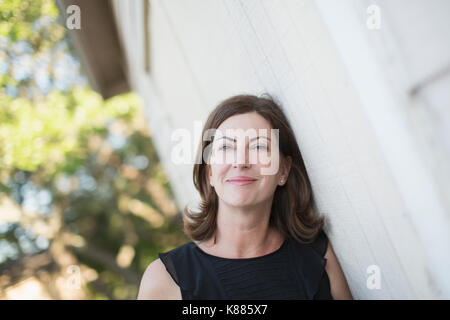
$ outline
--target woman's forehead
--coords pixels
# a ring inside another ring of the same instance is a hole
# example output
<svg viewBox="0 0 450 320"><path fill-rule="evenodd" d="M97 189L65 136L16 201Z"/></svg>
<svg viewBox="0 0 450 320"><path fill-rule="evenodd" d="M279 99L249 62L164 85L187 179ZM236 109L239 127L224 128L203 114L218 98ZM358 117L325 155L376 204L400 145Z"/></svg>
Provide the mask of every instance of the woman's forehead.
<svg viewBox="0 0 450 320"><path fill-rule="evenodd" d="M244 130L251 129L271 129L272 127L269 121L268 121L263 117L255 112L250 113L239 114L232 116L228 118L220 124L217 130L236 129L240 129Z"/></svg>
<svg viewBox="0 0 450 320"><path fill-rule="evenodd" d="M240 140L244 138L251 138L264 137L270 139L271 135L272 127L268 121L262 117L257 114L246 114L242 115L238 115L241 117L230 117L217 128L214 133L215 139L224 138L228 139L232 141ZM258 116L260 118L254 118L254 115Z"/></svg>
<svg viewBox="0 0 450 320"><path fill-rule="evenodd" d="M215 142L222 141L236 142L240 140L248 140L251 142L255 140L260 141L270 141L275 138L274 133L275 130L271 129L263 128L259 129L251 128L246 130L242 129L229 128L225 130L217 130L214 136Z"/></svg>

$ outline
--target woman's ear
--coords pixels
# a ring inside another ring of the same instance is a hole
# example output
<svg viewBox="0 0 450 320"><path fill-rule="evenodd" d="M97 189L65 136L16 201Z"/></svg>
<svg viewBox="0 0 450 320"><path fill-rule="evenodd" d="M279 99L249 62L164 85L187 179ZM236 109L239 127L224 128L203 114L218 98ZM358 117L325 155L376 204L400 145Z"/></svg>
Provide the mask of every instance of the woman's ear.
<svg viewBox="0 0 450 320"><path fill-rule="evenodd" d="M208 180L210 185L213 186L211 171L210 167L208 164L206 167L206 172L207 180Z"/></svg>
<svg viewBox="0 0 450 320"><path fill-rule="evenodd" d="M289 174L292 164L292 158L291 156L287 156L285 159L284 164L284 171L286 181Z"/></svg>

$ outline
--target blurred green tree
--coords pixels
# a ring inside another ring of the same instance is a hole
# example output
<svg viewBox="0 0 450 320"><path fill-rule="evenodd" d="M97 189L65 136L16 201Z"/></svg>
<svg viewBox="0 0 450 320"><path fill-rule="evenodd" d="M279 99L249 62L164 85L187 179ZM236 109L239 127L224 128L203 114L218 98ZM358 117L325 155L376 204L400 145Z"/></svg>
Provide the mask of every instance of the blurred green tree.
<svg viewBox="0 0 450 320"><path fill-rule="evenodd" d="M150 262L157 258L157 252L164 251L184 243L188 239L182 232L182 221L169 184L147 130L140 100L134 93L123 94L104 101L101 96L90 89L79 69L80 64L71 52L64 28L60 22L58 9L52 0L15 1L11 0L0 0L0 293L0 298L20 297L18 285L31 280L41 288L43 298L64 299L135 299L142 274Z"/></svg>

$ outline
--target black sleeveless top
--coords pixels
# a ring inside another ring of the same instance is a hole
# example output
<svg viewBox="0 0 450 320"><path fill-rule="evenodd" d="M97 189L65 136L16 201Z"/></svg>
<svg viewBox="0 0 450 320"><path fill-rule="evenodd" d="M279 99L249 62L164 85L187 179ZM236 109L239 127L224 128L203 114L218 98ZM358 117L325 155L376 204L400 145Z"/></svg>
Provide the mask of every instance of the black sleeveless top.
<svg viewBox="0 0 450 320"><path fill-rule="evenodd" d="M286 238L281 247L275 251L266 255L250 258L224 258L211 255L203 251L192 241L182 245L170 251L157 254L172 278L180 288L183 300L235 299L248 300L252 299L271 300L280 299L284 300L303 299L316 300L333 299L330 292L330 282L325 268L327 260L324 256L328 245L328 238L322 229L312 244L302 244L294 239Z"/></svg>

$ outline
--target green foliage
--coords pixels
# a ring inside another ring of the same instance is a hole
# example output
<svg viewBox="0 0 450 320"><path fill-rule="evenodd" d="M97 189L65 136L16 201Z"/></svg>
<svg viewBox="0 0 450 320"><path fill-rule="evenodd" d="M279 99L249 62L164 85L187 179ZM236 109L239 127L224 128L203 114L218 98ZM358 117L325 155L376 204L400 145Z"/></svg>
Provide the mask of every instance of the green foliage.
<svg viewBox="0 0 450 320"><path fill-rule="evenodd" d="M44 37L33 34L33 23L41 17L52 18L58 18L58 11L54 2L50 0L37 0L29 1L7 0L0 0L0 35L9 37L14 41L23 40L35 45L41 44L43 41L47 40L49 45L59 40L58 38L61 37L62 26L58 25L51 26L47 31L49 38L48 40Z"/></svg>
<svg viewBox="0 0 450 320"><path fill-rule="evenodd" d="M54 1L22 1L0 0L0 210L9 214L0 217L0 275L5 275L11 282L4 284L0 276L0 293L24 276L38 270L37 276L45 285L48 280L39 276L43 271L65 275L64 255L76 260L75 264L94 270L95 276L84 285L86 297L94 299L135 299L141 275L150 262L157 258L157 253L174 247L188 240L183 234L180 216L166 205L174 202L168 179L163 170L145 125L142 107L139 98L133 93L122 94L106 101L83 82L76 63L67 43L64 27L56 22L59 14ZM21 263L27 257L32 257L40 254L49 255L50 262L39 266ZM75 76L67 78L64 73L57 75L63 68Z"/></svg>
<svg viewBox="0 0 450 320"><path fill-rule="evenodd" d="M81 160L85 159L86 155L81 146L84 140L92 134L106 132L105 124L113 119L122 119L129 120L134 113L137 105L137 99L135 95L130 94L117 97L105 103L99 95L88 88L75 87L68 93L54 91L47 95L44 100L36 104L26 98L12 98L0 93L0 121L3 125L0 129L0 167L9 170L15 168L26 171L34 171L41 167L47 176L62 170L72 174L77 163L69 163L69 158L76 157Z"/></svg>

